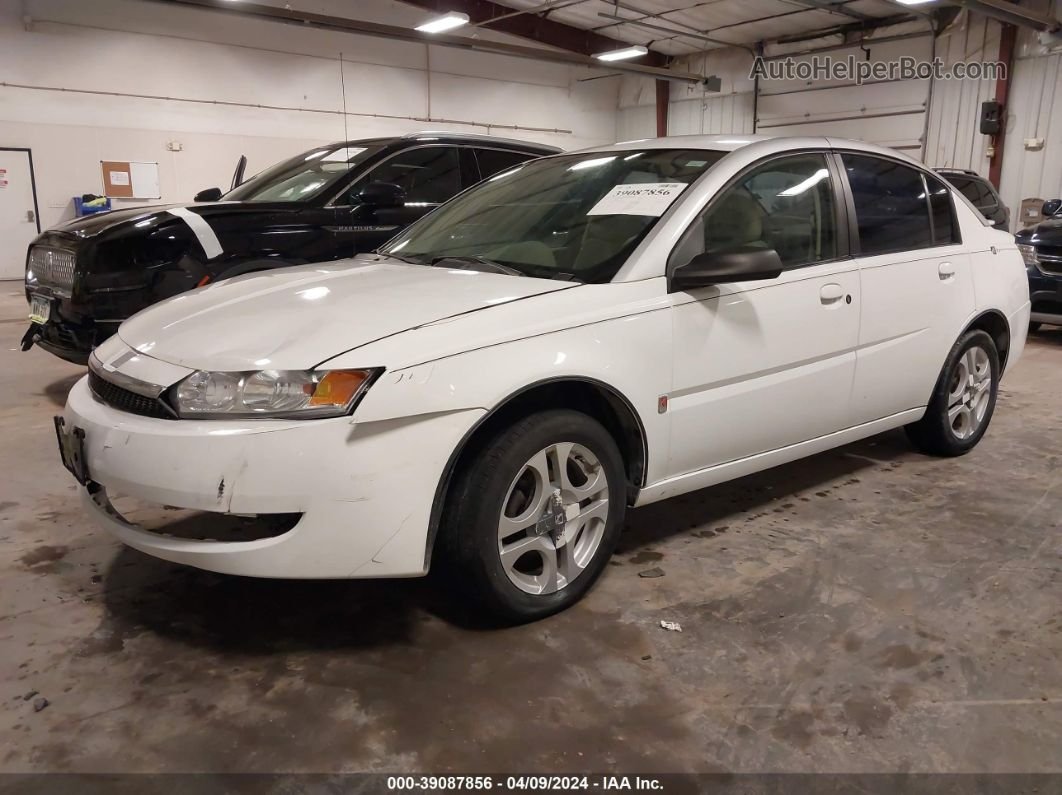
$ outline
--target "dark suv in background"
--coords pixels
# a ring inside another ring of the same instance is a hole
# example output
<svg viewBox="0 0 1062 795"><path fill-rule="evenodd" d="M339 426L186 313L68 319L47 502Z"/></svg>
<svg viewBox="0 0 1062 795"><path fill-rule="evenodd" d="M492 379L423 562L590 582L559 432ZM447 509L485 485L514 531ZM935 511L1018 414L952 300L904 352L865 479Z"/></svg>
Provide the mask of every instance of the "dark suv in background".
<svg viewBox="0 0 1062 795"><path fill-rule="evenodd" d="M1041 212L1044 220L1038 224L1019 231L1015 237L1017 246L1023 257L1028 270L1030 297L1032 303L1030 329L1035 330L1043 323L1062 326L1062 200L1054 199L1044 203Z"/></svg>
<svg viewBox="0 0 1062 795"><path fill-rule="evenodd" d="M41 234L29 247L25 283L31 322L22 342L23 351L36 345L66 360L84 364L93 348L115 333L120 323L146 306L193 288L237 275L299 264L341 259L375 249L442 202L483 179L532 159L561 151L553 147L487 136L426 132L399 137L358 140L320 146L267 169L222 196L216 187L199 193L195 204L129 208L76 219Z"/></svg>
<svg viewBox="0 0 1062 795"><path fill-rule="evenodd" d="M1009 231L1010 212L992 184L972 170L942 168L935 170L964 195L982 215L992 222L993 228Z"/></svg>

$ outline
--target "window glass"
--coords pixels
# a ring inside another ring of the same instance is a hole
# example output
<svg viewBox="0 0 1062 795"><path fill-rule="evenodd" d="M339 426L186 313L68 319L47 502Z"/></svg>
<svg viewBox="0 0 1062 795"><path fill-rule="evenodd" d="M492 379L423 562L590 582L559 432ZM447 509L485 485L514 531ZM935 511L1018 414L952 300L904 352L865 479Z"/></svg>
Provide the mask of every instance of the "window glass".
<svg viewBox="0 0 1062 795"><path fill-rule="evenodd" d="M514 167L535 156L522 153L492 149L476 149L475 152L479 167L481 179L485 179L493 175Z"/></svg>
<svg viewBox="0 0 1062 795"><path fill-rule="evenodd" d="M446 201L461 191L461 177L458 151L455 147L434 146L417 148L398 153L359 179L352 185L344 204L357 204L356 194L370 182L381 182L397 185L403 189L408 203L438 204Z"/></svg>
<svg viewBox="0 0 1062 795"><path fill-rule="evenodd" d="M935 245L944 245L961 242L954 213L950 192L944 183L933 177L926 175L926 181L929 187L931 207L933 221L934 241Z"/></svg>
<svg viewBox="0 0 1062 795"><path fill-rule="evenodd" d="M812 154L775 159L751 172L713 201L689 234L698 240L688 239L681 244L681 259L698 253L720 253L749 248L775 249L785 267L792 268L837 258L837 235L833 183L823 155Z"/></svg>
<svg viewBox="0 0 1062 795"><path fill-rule="evenodd" d="M272 202L294 202L312 199L332 189L339 190L339 185L350 172L380 150L382 146L364 141L364 145L338 146L325 147L305 152L266 170L246 181L223 197L227 201Z"/></svg>
<svg viewBox="0 0 1062 795"><path fill-rule="evenodd" d="M487 259L531 276L590 282L609 282L638 244L678 197L726 153L710 150L650 149L582 153L532 160L491 177L412 226L381 252L425 264L456 257Z"/></svg>
<svg viewBox="0 0 1062 795"><path fill-rule="evenodd" d="M929 211L921 171L893 161L869 156L844 154L842 158L854 198L862 255L867 256L889 252L923 248L932 245L932 237Z"/></svg>
<svg viewBox="0 0 1062 795"><path fill-rule="evenodd" d="M996 204L996 199L989 185L982 180L953 176L947 179L978 209L990 207Z"/></svg>

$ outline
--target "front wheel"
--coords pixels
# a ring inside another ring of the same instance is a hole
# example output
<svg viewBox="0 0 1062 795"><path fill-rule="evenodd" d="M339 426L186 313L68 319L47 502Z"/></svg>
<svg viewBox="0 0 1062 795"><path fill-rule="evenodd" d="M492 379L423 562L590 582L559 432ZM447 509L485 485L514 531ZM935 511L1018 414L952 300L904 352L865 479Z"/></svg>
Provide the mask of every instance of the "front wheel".
<svg viewBox="0 0 1062 795"><path fill-rule="evenodd" d="M986 431L994 411L1000 376L1000 367L998 353L992 337L984 331L974 330L965 334L955 343L945 363L924 416L921 420L905 427L909 439L922 452L944 456L958 456L966 453L978 443Z"/></svg>
<svg viewBox="0 0 1062 795"><path fill-rule="evenodd" d="M458 474L449 496L440 541L443 561L455 583L463 587L479 605L508 622L530 622L567 608L585 594L604 570L622 527L626 504L626 487L622 457L613 438L597 421L577 411L553 410L532 415L497 433Z"/></svg>

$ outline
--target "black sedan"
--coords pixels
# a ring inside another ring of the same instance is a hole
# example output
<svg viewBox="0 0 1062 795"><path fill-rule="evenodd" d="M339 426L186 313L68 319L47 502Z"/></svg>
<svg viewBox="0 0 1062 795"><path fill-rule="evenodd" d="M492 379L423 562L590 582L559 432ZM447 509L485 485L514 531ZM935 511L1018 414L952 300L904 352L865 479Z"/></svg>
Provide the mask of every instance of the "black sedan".
<svg viewBox="0 0 1062 795"><path fill-rule="evenodd" d="M478 181L534 158L560 151L552 147L486 136L422 133L402 137L359 140L327 145L303 153L262 172L223 196L217 188L201 192L195 204L142 207L119 210L77 219L41 234L29 247L26 270L26 292L30 307L30 326L22 341L23 351L38 346L66 360L84 364L93 348L115 333L121 322L145 307L182 292L228 277L294 265L345 258L375 249L436 206Z"/></svg>
<svg viewBox="0 0 1062 795"><path fill-rule="evenodd" d="M1054 199L1043 204L1042 215L1046 219L1034 226L1019 231L1016 235L1016 242L1027 267L1029 279L1030 298L1032 303L1030 329L1035 330L1043 323L1062 326L1062 200Z"/></svg>

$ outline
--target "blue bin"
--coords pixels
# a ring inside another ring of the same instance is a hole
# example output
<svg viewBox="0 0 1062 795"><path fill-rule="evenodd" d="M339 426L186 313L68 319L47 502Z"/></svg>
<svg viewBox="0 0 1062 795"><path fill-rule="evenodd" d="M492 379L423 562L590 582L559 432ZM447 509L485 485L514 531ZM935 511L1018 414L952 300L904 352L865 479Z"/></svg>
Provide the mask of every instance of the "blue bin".
<svg viewBox="0 0 1062 795"><path fill-rule="evenodd" d="M111 201L108 197L103 205L97 206L85 206L81 197L74 197L75 212L77 217L81 217L93 214L110 211L112 209L111 205Z"/></svg>

